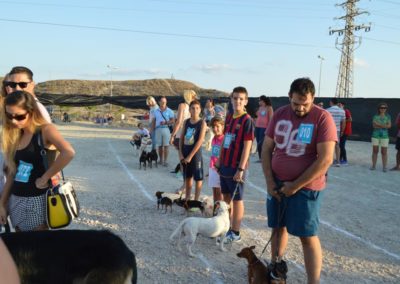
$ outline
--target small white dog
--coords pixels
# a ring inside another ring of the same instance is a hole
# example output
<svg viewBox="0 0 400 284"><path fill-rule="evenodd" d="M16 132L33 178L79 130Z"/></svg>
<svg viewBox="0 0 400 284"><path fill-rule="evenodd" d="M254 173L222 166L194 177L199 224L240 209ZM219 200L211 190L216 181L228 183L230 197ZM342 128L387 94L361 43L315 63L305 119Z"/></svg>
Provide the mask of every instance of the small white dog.
<svg viewBox="0 0 400 284"><path fill-rule="evenodd" d="M230 226L229 213L229 206L223 201L218 201L219 207L217 210L217 215L211 218L190 217L183 220L171 235L169 240L172 242L175 236L179 234L177 246L180 251L180 246L181 236L184 234L187 242L188 255L192 257L197 257L192 251L192 247L196 240L198 233L206 237L220 237L219 245L221 250L225 252L224 244L224 240L225 236L228 231ZM216 244L218 245L217 239Z"/></svg>

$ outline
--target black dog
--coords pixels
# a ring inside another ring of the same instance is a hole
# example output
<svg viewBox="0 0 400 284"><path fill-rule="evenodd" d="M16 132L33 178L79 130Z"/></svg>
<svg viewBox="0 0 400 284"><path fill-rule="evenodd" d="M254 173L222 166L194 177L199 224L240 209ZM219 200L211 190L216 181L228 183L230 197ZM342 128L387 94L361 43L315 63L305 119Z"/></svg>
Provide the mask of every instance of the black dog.
<svg viewBox="0 0 400 284"><path fill-rule="evenodd" d="M170 212L172 212L172 203L173 203L171 199L167 197L163 197L162 195L164 192L157 191L155 194L155 195L157 198L157 208L159 211L159 207L161 204L161 209L163 209L165 205L165 213L167 213L167 209L169 205L170 209Z"/></svg>
<svg viewBox="0 0 400 284"><path fill-rule="evenodd" d="M146 169L146 167L148 159L148 153L146 151L142 151L142 152L139 159L139 169L141 169L142 165L143 164L145 171Z"/></svg>
<svg viewBox="0 0 400 284"><path fill-rule="evenodd" d="M156 150L154 148L152 151L148 153L148 163L151 169L152 165L152 162L155 161L155 165L157 169L158 167L158 155Z"/></svg>
<svg viewBox="0 0 400 284"><path fill-rule="evenodd" d="M190 209L195 208L201 209L200 210L202 215L204 215L204 210L205 210L203 202L195 200L186 200L184 203L183 207L184 207L188 215Z"/></svg>
<svg viewBox="0 0 400 284"><path fill-rule="evenodd" d="M57 231L41 231L10 233L3 233L1 237L11 254L17 266L19 275L22 283L56 283L60 284L83 283L107 283L120 284L127 283L127 279L133 283L137 283L137 272L135 256L132 251L128 248L121 238L108 231L84 230L59 230Z"/></svg>

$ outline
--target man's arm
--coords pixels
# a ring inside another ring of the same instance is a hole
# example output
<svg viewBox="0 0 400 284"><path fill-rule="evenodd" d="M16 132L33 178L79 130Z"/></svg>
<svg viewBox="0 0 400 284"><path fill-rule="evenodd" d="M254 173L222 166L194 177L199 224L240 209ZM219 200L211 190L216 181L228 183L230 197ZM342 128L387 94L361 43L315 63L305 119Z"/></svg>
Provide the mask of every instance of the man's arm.
<svg viewBox="0 0 400 284"><path fill-rule="evenodd" d="M274 180L272 168L272 154L275 148L275 143L273 139L268 136L265 136L264 141L262 147L261 157L262 163L262 167L266 182L269 195L273 196L278 199L279 199L279 195L274 189L276 188L276 184Z"/></svg>
<svg viewBox="0 0 400 284"><path fill-rule="evenodd" d="M286 196L290 196L294 194L299 190L309 183L327 172L330 165L332 164L335 145L335 141L328 141L326 142L322 142L317 144L317 151L318 157L316 161L308 167L302 175L292 182L285 182L281 190Z"/></svg>

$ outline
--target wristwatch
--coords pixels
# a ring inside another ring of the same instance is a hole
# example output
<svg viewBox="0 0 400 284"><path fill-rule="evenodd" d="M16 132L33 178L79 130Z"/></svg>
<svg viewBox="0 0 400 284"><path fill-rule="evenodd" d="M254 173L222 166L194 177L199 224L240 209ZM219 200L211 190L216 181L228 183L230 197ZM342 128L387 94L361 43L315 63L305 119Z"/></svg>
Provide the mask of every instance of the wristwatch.
<svg viewBox="0 0 400 284"><path fill-rule="evenodd" d="M236 169L240 172L243 172L245 170L241 168Z"/></svg>

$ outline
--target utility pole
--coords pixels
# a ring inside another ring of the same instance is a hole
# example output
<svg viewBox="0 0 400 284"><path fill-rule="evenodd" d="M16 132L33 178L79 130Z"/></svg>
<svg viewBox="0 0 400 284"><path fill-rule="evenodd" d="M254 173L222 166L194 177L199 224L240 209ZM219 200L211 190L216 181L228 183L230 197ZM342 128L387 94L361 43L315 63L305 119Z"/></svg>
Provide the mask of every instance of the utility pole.
<svg viewBox="0 0 400 284"><path fill-rule="evenodd" d="M334 19L345 20L345 27L341 29L330 29L329 34L332 35L337 33L339 35L336 39L336 48L341 51L341 56L340 65L337 84L335 97L342 98L351 98L353 95L353 77L354 71L353 67L354 61L354 50L360 46L361 42L361 37L354 34L355 31L363 30L368 33L371 29L370 25L360 24L362 25L355 24L355 17L364 14L370 14L366 11L360 11L355 4L361 0L348 0L345 2L340 4L336 4L336 6L340 6L346 11L346 15ZM339 37L344 35L341 43L339 43Z"/></svg>
<svg viewBox="0 0 400 284"><path fill-rule="evenodd" d="M319 75L318 90L318 95L316 96L320 97L320 90L321 82L322 68L322 64L325 59L325 58L320 55L318 55L318 59L320 59L320 66Z"/></svg>

